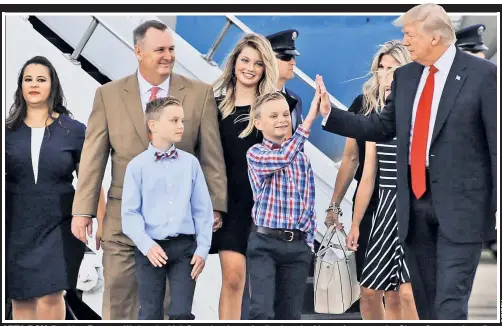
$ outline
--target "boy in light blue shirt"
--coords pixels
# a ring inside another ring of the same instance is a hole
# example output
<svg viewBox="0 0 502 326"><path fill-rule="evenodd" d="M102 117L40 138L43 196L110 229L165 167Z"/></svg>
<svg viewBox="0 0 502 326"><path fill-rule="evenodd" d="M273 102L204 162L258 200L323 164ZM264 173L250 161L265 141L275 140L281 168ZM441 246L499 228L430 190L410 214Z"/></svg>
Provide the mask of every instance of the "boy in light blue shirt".
<svg viewBox="0 0 502 326"><path fill-rule="evenodd" d="M196 280L204 267L211 244L213 217L213 211L209 193L199 162L193 155L176 148L174 144L180 141L184 130L183 119L183 111L180 101L172 96L154 100L146 105L145 119L151 139L148 149L130 161L126 170L123 188L122 203L122 230L136 245L135 257L140 307L139 320L164 320L163 304L166 288L166 275L168 279L172 298L168 311L169 318L182 320L195 319L191 313Z"/></svg>

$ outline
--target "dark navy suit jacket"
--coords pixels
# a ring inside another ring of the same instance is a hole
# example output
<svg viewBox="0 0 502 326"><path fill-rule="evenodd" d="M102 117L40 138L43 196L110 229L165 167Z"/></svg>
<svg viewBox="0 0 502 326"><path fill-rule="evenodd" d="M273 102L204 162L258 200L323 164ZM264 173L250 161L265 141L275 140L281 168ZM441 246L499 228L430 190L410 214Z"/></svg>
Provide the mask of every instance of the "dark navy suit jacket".
<svg viewBox="0 0 502 326"><path fill-rule="evenodd" d="M429 169L431 193L435 213L439 221L441 232L451 241L459 243L470 243L495 238L495 214L497 207L497 85L496 66L492 63L456 49L456 54L443 90L434 127L429 154ZM379 115L362 116L334 108L323 128L328 131L353 138L361 138L370 141L387 141L397 136L397 171L398 177L397 212L400 240L404 241L408 233L409 223L411 187L409 176L409 154L411 121L415 95L424 67L417 63L413 62L395 70L391 93L384 108Z"/></svg>

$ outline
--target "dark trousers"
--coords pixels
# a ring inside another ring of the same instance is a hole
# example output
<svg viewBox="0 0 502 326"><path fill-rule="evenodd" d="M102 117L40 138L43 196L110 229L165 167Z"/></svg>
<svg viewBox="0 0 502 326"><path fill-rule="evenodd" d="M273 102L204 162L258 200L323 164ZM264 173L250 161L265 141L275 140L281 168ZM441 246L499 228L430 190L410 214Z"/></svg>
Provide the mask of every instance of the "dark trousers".
<svg viewBox="0 0 502 326"><path fill-rule="evenodd" d="M277 239L271 236L255 232L251 232L249 239L247 253L247 267L249 271L249 285L251 294L249 320L297 320L301 319L305 289L312 255L311 249L304 240L293 241L289 242Z"/></svg>
<svg viewBox="0 0 502 326"><path fill-rule="evenodd" d="M249 271L247 266L246 271L246 277L244 290L242 299L241 310L241 320L249 320L250 300L249 277Z"/></svg>
<svg viewBox="0 0 502 326"><path fill-rule="evenodd" d="M480 257L482 243L455 243L446 238L440 230L438 219L434 211L431 195L429 190L417 201L410 188L411 198L410 222L408 234L405 244L406 257L411 276L413 291L417 309L420 319L436 320L466 320L468 316L468 301L470 296L475 274Z"/></svg>
<svg viewBox="0 0 502 326"><path fill-rule="evenodd" d="M169 319L178 320L193 320L195 316L191 315L192 305L196 282L191 277L192 266L190 263L196 248L196 241L194 237L190 236L181 236L180 238L165 240L157 240L157 242L163 249L168 257L167 264L162 267L154 267L146 256L144 256L137 248L135 253L136 267L136 275L138 286L139 301L140 305L139 314L139 320L164 320L164 309L163 305L166 288L166 277L168 278L171 295L171 300L168 311Z"/></svg>

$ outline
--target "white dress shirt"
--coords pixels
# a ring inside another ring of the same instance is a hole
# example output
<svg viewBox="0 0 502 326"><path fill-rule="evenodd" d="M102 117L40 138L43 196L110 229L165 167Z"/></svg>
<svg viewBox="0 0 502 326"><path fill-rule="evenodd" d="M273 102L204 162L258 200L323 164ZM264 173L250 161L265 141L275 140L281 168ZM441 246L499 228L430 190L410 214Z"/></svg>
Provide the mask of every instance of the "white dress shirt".
<svg viewBox="0 0 502 326"><path fill-rule="evenodd" d="M433 65L438 69L434 76L434 91L429 125L427 146L426 159L426 166L429 166L429 151L436 118L441 97L449 72L454 60L456 52L457 51L453 43ZM429 68L428 66L424 68L414 101L411 124L410 131L410 139L409 162L411 162L411 145L412 141L414 124L419 100L426 82L429 72ZM322 125L325 126L330 114L328 114L322 121Z"/></svg>
<svg viewBox="0 0 502 326"><path fill-rule="evenodd" d="M147 81L143 78L138 68L137 75L138 80L141 102L143 111L144 113L146 109L146 105L150 98L151 94L151 90L154 85L152 85ZM164 82L157 86L160 88L157 93L157 98L164 97L168 97L170 78L169 76Z"/></svg>
<svg viewBox="0 0 502 326"><path fill-rule="evenodd" d="M41 127L39 128L31 128L31 151L32 165L34 177L34 181L36 185L38 178L38 171L40 151L45 131L45 127Z"/></svg>
<svg viewBox="0 0 502 326"><path fill-rule="evenodd" d="M438 69L434 76L434 91L432 103L428 134L426 157L426 166L429 166L429 151L436 118L441 97L449 72L455 57L456 49L453 43L433 65ZM413 131L418 104L428 76L430 68L426 66L423 71L417 90L414 101L413 108L410 132L410 151L409 162L411 162L411 145L413 137Z"/></svg>

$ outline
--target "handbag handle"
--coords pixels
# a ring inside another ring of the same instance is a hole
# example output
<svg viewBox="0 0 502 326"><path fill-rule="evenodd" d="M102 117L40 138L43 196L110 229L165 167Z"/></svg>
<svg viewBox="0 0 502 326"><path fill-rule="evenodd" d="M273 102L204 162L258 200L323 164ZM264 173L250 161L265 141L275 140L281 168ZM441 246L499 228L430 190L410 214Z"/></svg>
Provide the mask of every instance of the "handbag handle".
<svg viewBox="0 0 502 326"><path fill-rule="evenodd" d="M336 247L336 248L340 247L343 253L346 260L349 260L347 252L346 247L340 238L337 231L341 232L343 236L343 237L348 238L344 229L340 230L337 229L338 224L336 221L335 224L329 227L327 231L325 233L322 239L321 244L316 254L317 257L324 254L329 248ZM340 246L334 246L336 245L331 244L332 237L336 234L338 240L340 244ZM325 238L329 235L330 235L328 243L329 245L323 245Z"/></svg>
<svg viewBox="0 0 502 326"><path fill-rule="evenodd" d="M333 228L332 226L328 228L324 234L320 244L320 246L317 252L316 251L316 256L320 256L320 255L324 254L325 251L330 248L330 245L322 245L325 244L325 240L328 235L330 235L328 243L331 243L332 238L334 234L333 233Z"/></svg>

